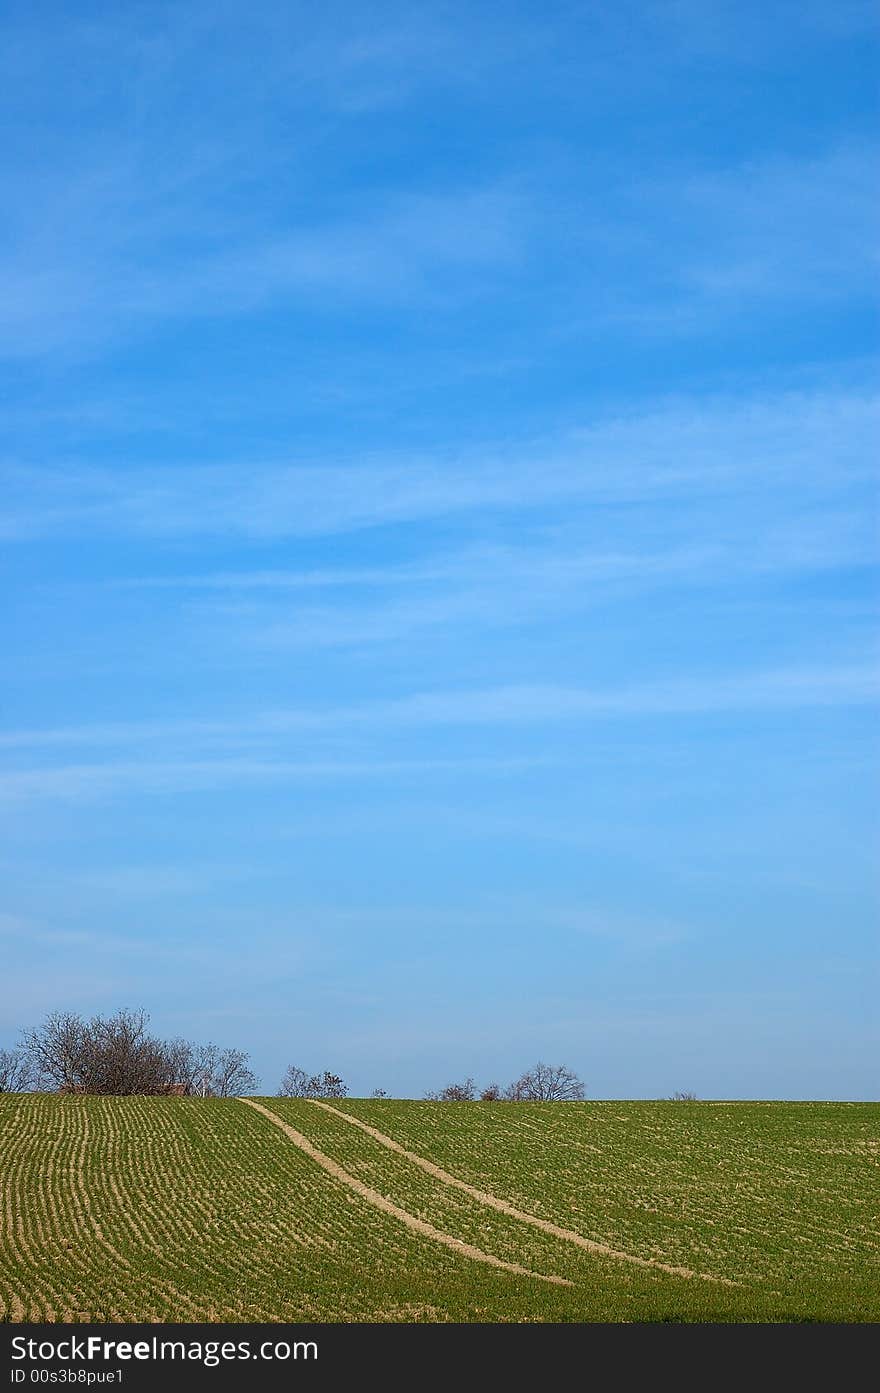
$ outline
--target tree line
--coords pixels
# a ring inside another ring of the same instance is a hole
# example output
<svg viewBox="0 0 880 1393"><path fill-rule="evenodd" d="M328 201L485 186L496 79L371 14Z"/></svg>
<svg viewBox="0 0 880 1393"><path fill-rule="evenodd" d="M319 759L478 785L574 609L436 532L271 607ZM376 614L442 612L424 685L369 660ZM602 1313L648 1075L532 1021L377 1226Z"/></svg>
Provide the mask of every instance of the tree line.
<svg viewBox="0 0 880 1393"><path fill-rule="evenodd" d="M24 1031L18 1048L0 1051L0 1092L29 1090L110 1095L153 1095L172 1094L226 1097L255 1091L258 1082L245 1052L232 1048L221 1048L212 1043L199 1044L180 1038L162 1040L148 1032L149 1017L143 1010L120 1010L111 1016L86 1019L71 1011L50 1012L41 1026Z"/></svg>
<svg viewBox="0 0 880 1393"><path fill-rule="evenodd" d="M586 1090L581 1080L564 1065L548 1065L540 1061L505 1088L494 1082L478 1090L474 1079L469 1077L460 1083L453 1083L440 1090L430 1092L425 1095L426 1099L437 1101L473 1101L478 1099L485 1102L506 1101L569 1101L584 1100Z"/></svg>
<svg viewBox="0 0 880 1393"><path fill-rule="evenodd" d="M17 1049L0 1051L0 1092L46 1091L108 1095L189 1095L227 1097L256 1092L258 1082L245 1051L176 1038L164 1040L148 1032L149 1017L145 1011L122 1009L109 1016L96 1015L88 1019L69 1011L52 1011L38 1027L24 1031ZM540 1061L504 1088L493 1082L480 1089L471 1077L425 1094L426 1099L438 1101L564 1101L584 1099L584 1083L564 1065L548 1065ZM348 1088L341 1076L326 1069L315 1074L290 1064L281 1081L276 1096L327 1099L347 1097ZM385 1089L376 1088L371 1097L387 1098Z"/></svg>
<svg viewBox="0 0 880 1393"><path fill-rule="evenodd" d="M548 1065L540 1061L505 1088L493 1082L479 1090L472 1077L424 1094L425 1100L450 1102L467 1101L562 1101L581 1100L586 1096L583 1082L564 1065ZM290 1065L283 1078L277 1096L309 1098L339 1098L347 1096L348 1090L342 1078L326 1070L319 1074L310 1074L298 1066ZM388 1097L384 1089L375 1089L371 1096L375 1098Z"/></svg>

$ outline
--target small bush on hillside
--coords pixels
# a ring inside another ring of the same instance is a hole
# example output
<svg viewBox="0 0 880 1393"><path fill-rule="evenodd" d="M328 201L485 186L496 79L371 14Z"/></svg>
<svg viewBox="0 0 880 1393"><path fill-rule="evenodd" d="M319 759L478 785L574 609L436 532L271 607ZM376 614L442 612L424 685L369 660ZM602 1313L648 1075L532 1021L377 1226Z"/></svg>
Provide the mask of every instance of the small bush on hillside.
<svg viewBox="0 0 880 1393"><path fill-rule="evenodd" d="M433 1091L426 1094L425 1099L433 1101L474 1101L476 1097L476 1085L474 1080L470 1077L461 1083L453 1083L438 1091Z"/></svg>
<svg viewBox="0 0 880 1393"><path fill-rule="evenodd" d="M41 1026L24 1032L20 1053L35 1087L71 1093L110 1095L151 1095L177 1093L224 1097L255 1091L258 1081L249 1067L247 1054L237 1049L219 1049L215 1044L197 1045L182 1039L164 1041L148 1033L149 1016L142 1010L123 1009L108 1017L97 1015L87 1020L72 1012L52 1011Z"/></svg>
<svg viewBox="0 0 880 1393"><path fill-rule="evenodd" d="M309 1074L297 1066L290 1064L279 1086L277 1097L327 1098L342 1098L347 1095L348 1089L341 1077L325 1070L320 1074Z"/></svg>

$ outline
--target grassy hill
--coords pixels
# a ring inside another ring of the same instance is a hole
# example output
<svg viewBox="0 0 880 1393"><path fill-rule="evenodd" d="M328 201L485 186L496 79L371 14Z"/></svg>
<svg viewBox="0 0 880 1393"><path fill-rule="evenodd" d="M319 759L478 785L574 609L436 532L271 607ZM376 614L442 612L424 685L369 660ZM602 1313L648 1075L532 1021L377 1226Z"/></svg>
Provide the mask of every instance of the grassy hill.
<svg viewBox="0 0 880 1393"><path fill-rule="evenodd" d="M10 1320L124 1320L357 1321L880 1320L879 1106L875 1104L693 1103L461 1104L347 1100L328 1109L303 1100L259 1099L271 1117L237 1100L0 1095L0 1310Z"/></svg>

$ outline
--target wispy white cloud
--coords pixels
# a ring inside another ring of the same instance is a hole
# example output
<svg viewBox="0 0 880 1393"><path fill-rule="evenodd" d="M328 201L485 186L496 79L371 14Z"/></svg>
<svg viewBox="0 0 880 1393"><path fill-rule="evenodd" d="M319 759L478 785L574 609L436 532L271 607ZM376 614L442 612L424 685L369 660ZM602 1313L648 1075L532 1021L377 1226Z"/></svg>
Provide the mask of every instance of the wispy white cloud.
<svg viewBox="0 0 880 1393"><path fill-rule="evenodd" d="M133 722L5 732L0 743L6 750L65 746L130 746L175 741L221 745L225 742L274 741L293 736L382 728L540 724L583 720L872 704L880 699L880 665L865 663L840 667L781 669L644 683L605 689L550 684L514 685L456 691L433 691L349 707L314 709L276 709L230 719L198 719ZM120 786L146 779L157 791L188 782L193 787L209 786L214 782L361 777L456 768L484 768L481 759L337 761L299 762L276 758L214 758L204 760L144 761L8 771L3 780L7 795L55 786L61 796L67 788ZM508 768L508 761L487 760L485 768Z"/></svg>
<svg viewBox="0 0 880 1393"><path fill-rule="evenodd" d="M854 393L787 393L761 400L680 401L610 419L525 447L504 444L464 457L448 452L431 456L363 457L355 462L282 465L255 461L217 466L163 466L120 469L9 467L6 471L6 501L0 516L0 535L10 541L45 536L197 536L271 538L322 536L488 510L514 510L575 503L594 505L675 499L763 497L796 484L805 500L873 478L873 446L880 423L880 397Z"/></svg>
<svg viewBox="0 0 880 1393"><path fill-rule="evenodd" d="M766 607L766 584L838 570L870 569L879 563L870 511L854 507L845 487L841 500L803 496L794 512L784 492L718 510L713 499L694 496L674 516L645 517L628 508L617 513L566 510L566 520L531 529L516 528L517 540L472 543L454 551L435 553L429 541L422 554L379 565L227 570L112 578L99 582L100 603L117 603L103 594L108 588L125 594L154 593L153 613L172 612L203 651L244 652L394 646L405 640L443 633L500 632L571 620L614 605L661 599L671 588L725 595L747 583ZM93 585L63 582L55 588L68 604L96 596ZM404 552L413 553L409 537Z"/></svg>
<svg viewBox="0 0 880 1393"><path fill-rule="evenodd" d="M156 216L163 192L154 188L150 216L145 218L134 169L124 168L79 176L71 188L59 187L48 220L66 219L66 239L49 241L23 232L21 241L0 260L0 357L32 357L67 349L88 349L171 320L244 316L288 301L324 311L336 306L429 306L484 295L493 278L506 275L518 265L525 248L527 213L522 196L505 184L389 196L367 210L316 217L297 226L239 230L228 220L222 244L217 242L196 211L175 209L181 190L164 190L168 210ZM90 202L83 197L83 185L93 191Z"/></svg>
<svg viewBox="0 0 880 1393"><path fill-rule="evenodd" d="M683 274L702 293L751 300L756 296L776 298L788 294L832 299L859 278L864 284L872 277L877 258L880 216L873 190L876 151L857 147L838 147L823 155L798 159L771 157L747 163L736 170L691 178L682 187L680 203L690 210L705 237L702 251Z"/></svg>
<svg viewBox="0 0 880 1393"><path fill-rule="evenodd" d="M655 317L693 326L713 303L748 306L783 295L838 297L871 274L873 151L852 141L803 156L772 154L707 171L696 159L684 168L673 152L649 181L633 177L633 163L599 147L586 162L564 119L538 122L534 138L497 146L491 133L482 156L483 181L466 177L453 189L446 160L418 175L394 170L388 181L350 179L363 157L357 127L367 114L414 103L417 122L450 92L475 96L493 73L503 102L519 96L525 75L540 99L561 96L566 114L592 90L625 102L658 80L685 85L691 67L735 47L738 63L766 60L790 24L726 5L639 6L591 16L589 45L578 44L578 20L508 15L503 28L465 6L452 18L395 6L366 20L350 5L325 17L278 5L247 18L197 3L163 13L65 17L52 31L28 18L10 25L0 82L28 144L11 139L4 169L9 244L0 244L0 344L6 356L54 355L89 349L175 322L245 316L268 306L305 303L322 313L396 306L417 315L433 304L467 303L523 271L518 290L542 295L540 334L561 332L581 310L610 325L618 314L630 329ZM828 33L859 30L858 5L837 5L822 21ZM45 117L33 94L56 94L60 102L50 142L34 136ZM796 5L790 27L816 29L815 8ZM636 248L640 273L636 285L620 247ZM585 114L608 121L602 100ZM95 117L112 106L114 123Z"/></svg>
<svg viewBox="0 0 880 1393"><path fill-rule="evenodd" d="M835 669L797 669L684 679L608 690L553 686L513 686L480 692L427 694L388 705L389 713L400 719L442 723L543 721L601 717L710 713L734 710L759 710L876 702L880 696L880 667L864 665Z"/></svg>
<svg viewBox="0 0 880 1393"><path fill-rule="evenodd" d="M559 526L541 543L477 545L455 552L373 567L329 567L310 569L245 569L116 578L102 583L121 589L230 594L257 592L268 598L289 592L413 590L439 584L481 586L517 582L558 587L644 579L652 583L665 577L704 579L720 571L727 575L871 564L877 563L871 520L855 510L825 510L819 515L793 516L771 521L758 536L746 520L718 519L714 533L695 543L655 550L646 546L627 550L625 536L617 549L578 541L574 527Z"/></svg>
<svg viewBox="0 0 880 1393"><path fill-rule="evenodd" d="M270 303L305 299L327 311L344 302L385 304L403 295L419 303L478 290L475 272L484 280L520 253L522 212L503 171L480 184L442 180L359 182L346 194L327 173L326 164L350 167L364 116L401 104L439 79L446 88L475 81L474 56L460 26L401 7L366 20L348 7L332 18L275 5L248 17L196 3L164 14L67 15L51 30L24 17L10 24L0 66L0 82L10 137L2 164L8 214L0 246L0 354L13 357L91 351L167 321L246 314ZM482 67L495 65L508 45L494 41L482 51ZM104 107L114 109L112 123L95 114Z"/></svg>
<svg viewBox="0 0 880 1393"><path fill-rule="evenodd" d="M456 556L427 560L423 563L402 563L398 566L271 570L229 571L123 578L108 583L122 589L160 589L222 591L270 591L377 588L414 585L457 578L469 559ZM472 557L471 570L479 558Z"/></svg>
<svg viewBox="0 0 880 1393"><path fill-rule="evenodd" d="M243 759L223 758L169 761L145 760L82 764L13 771L0 778L0 802L47 798L59 802L100 800L132 794L163 795L206 791L231 787L300 785L317 782L356 780L421 778L432 775L468 772L485 777L491 775L508 776L545 762L538 758L496 758L475 756L444 759L300 761L277 759Z"/></svg>
<svg viewBox="0 0 880 1393"><path fill-rule="evenodd" d="M529 547L489 547L423 566L408 565L371 572L225 574L186 578L181 594L174 590L178 611L203 643L214 638L229 649L310 649L390 645L442 631L497 632L564 620L647 595L654 601L668 587L726 590L750 581L762 584L767 578L808 576L828 570L877 567L878 561L869 516L828 512L822 517L768 523L757 536L748 519L703 544L657 552L562 551L550 541ZM312 592L331 591L316 600Z"/></svg>
<svg viewBox="0 0 880 1393"><path fill-rule="evenodd" d="M141 865L113 865L84 871L76 877L77 885L88 891L96 891L103 896L113 896L128 902L201 894L246 877L247 873L243 868L226 863L218 864L165 864L153 862Z"/></svg>
<svg viewBox="0 0 880 1393"><path fill-rule="evenodd" d="M765 311L797 304L801 313L848 302L868 307L874 302L880 216L873 190L878 156L875 144L852 140L796 155L765 150L737 161L661 166L647 178L617 177L607 170L601 201L577 184L561 197L568 216L555 233L571 251L588 257L604 274L567 287L567 316L555 322L555 332L571 339L600 323L608 334L697 336L723 329L736 332ZM632 265L638 265L638 277L628 277Z"/></svg>
<svg viewBox="0 0 880 1393"><path fill-rule="evenodd" d="M509 290L511 279L528 296L537 268L549 257L555 288L543 296L540 334L564 335L588 313L593 324L695 331L721 310L728 315L794 294L801 301L865 294L876 267L877 215L872 193L876 151L853 142L801 157L771 155L708 171L669 164L648 181L617 176L611 164L586 181L571 174L584 163L561 144L544 166L497 167L483 182L424 181L404 189L374 187L354 205L316 201L313 161L321 150L320 130L307 126L298 159L274 170L264 156L259 170L270 188L275 175L302 189L296 215L265 194L257 210L244 194L253 182L254 132L248 125L224 132L224 140L197 124L177 146L173 172L138 140L112 142L105 134L71 151L66 166L5 171L15 221L5 247L0 243L0 353L14 357L86 350L166 323L245 316L287 304L332 313L394 308L412 314ZM403 87L408 53L441 68L442 25L435 42L397 22L385 36L312 41L310 77L335 70L336 101L380 104ZM173 42L158 34L133 44L145 101L180 79ZM280 93L292 76L283 63L266 82ZM622 246L637 254L641 274L634 286ZM464 73L466 45L459 45L455 70Z"/></svg>

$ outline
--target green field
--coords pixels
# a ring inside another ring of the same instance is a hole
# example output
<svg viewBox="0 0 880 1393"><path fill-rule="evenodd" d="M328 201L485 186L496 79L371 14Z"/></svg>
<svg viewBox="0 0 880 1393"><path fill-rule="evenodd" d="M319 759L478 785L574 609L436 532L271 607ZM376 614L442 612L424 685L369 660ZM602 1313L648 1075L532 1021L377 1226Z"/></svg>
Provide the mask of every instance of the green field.
<svg viewBox="0 0 880 1393"><path fill-rule="evenodd" d="M11 1320L405 1321L880 1320L880 1106L875 1104L683 1103L468 1104L345 1100L329 1111L304 1100L258 1100L321 1155L311 1155L263 1114L237 1100L0 1095L0 1311ZM401 1154L347 1119L365 1122L413 1154ZM443 1170L431 1175L414 1157ZM528 1217L565 1232L546 1232Z"/></svg>

